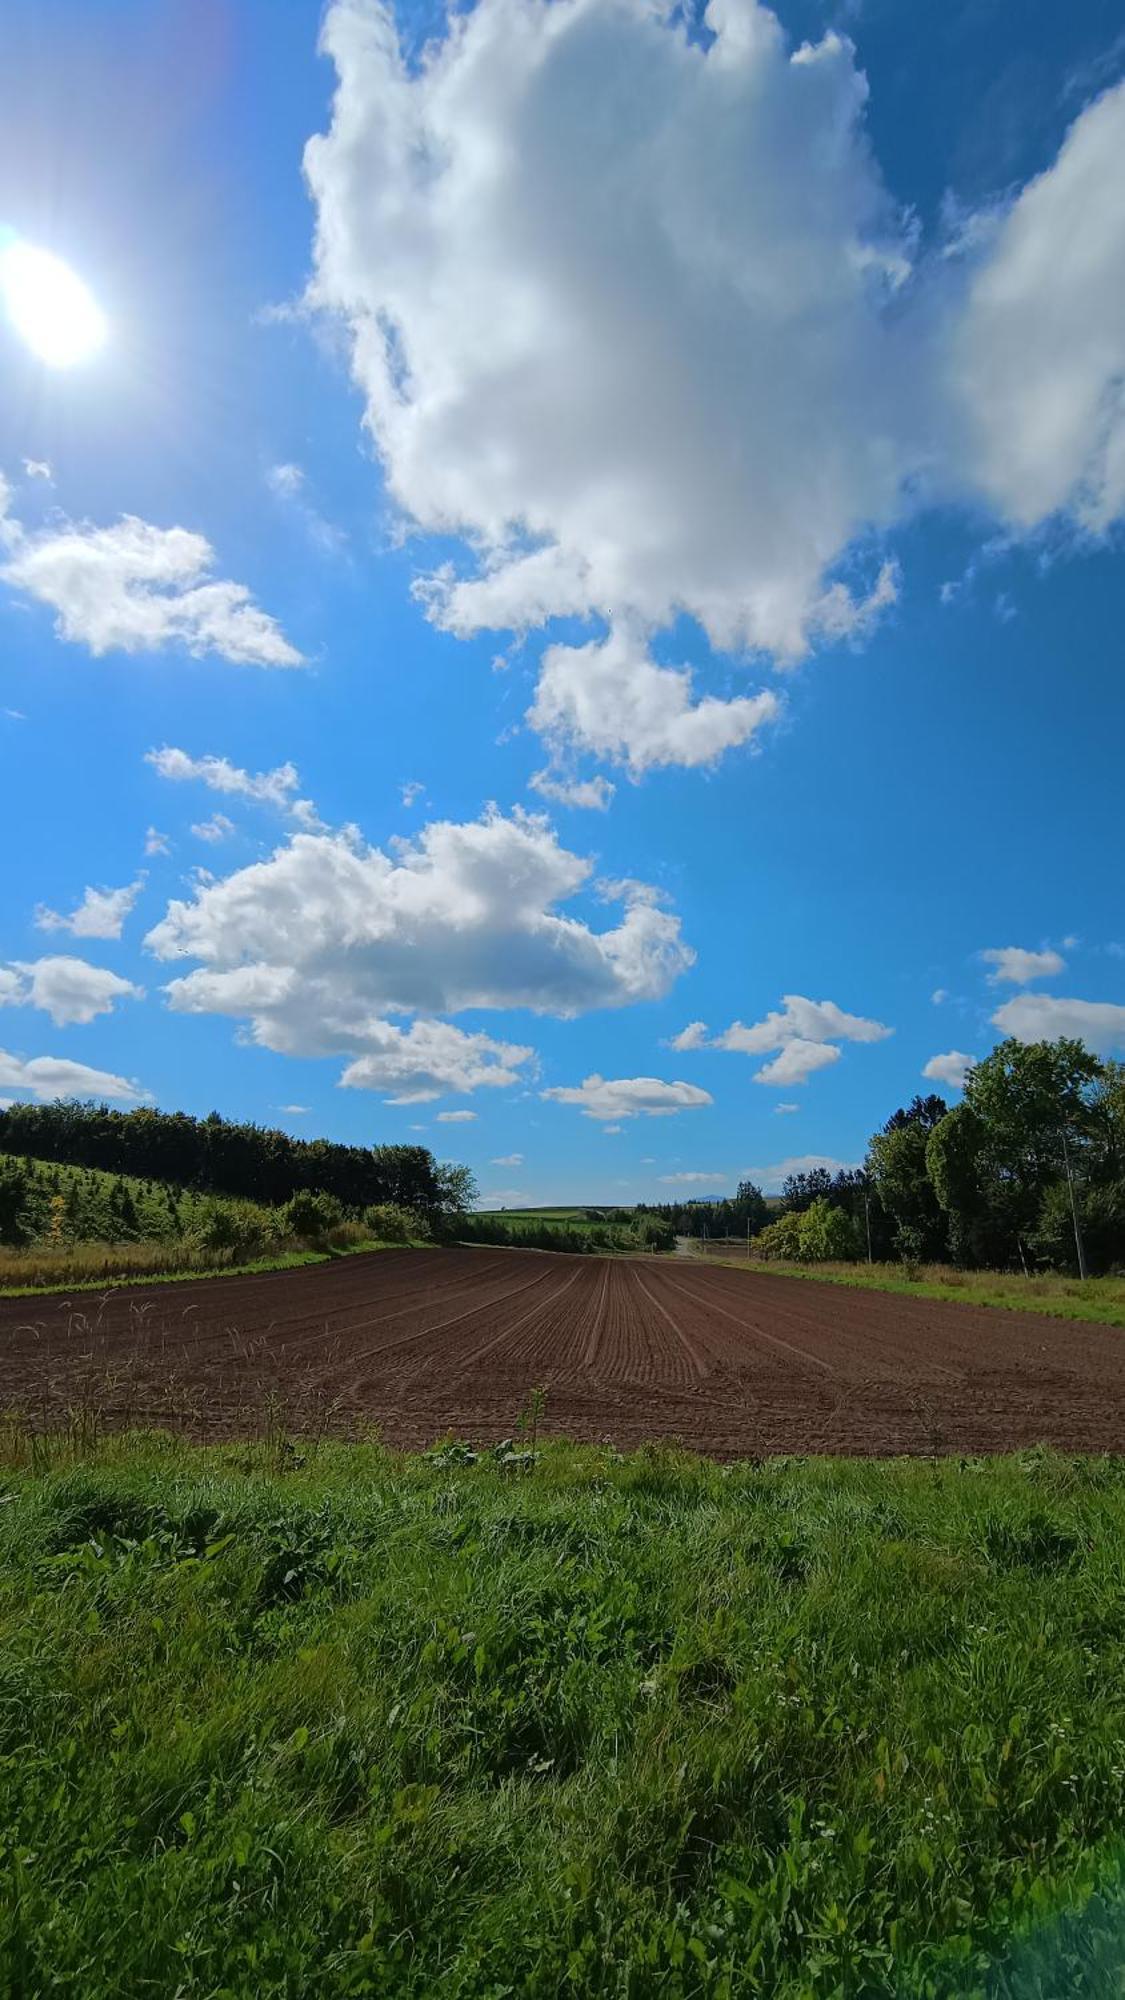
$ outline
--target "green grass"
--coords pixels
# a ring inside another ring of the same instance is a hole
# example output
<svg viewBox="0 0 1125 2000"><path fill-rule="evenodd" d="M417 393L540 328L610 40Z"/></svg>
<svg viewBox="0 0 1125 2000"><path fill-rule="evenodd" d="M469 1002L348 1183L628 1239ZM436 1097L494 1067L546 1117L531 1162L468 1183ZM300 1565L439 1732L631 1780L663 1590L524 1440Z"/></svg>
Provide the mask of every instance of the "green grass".
<svg viewBox="0 0 1125 2000"><path fill-rule="evenodd" d="M1125 1941L1125 1461L783 1462L722 1468L653 1449L634 1456L552 1445L531 1470L501 1454L398 1458L374 1446L299 1448L280 1438L224 1451L119 1439L85 1462L11 1428L0 1449L0 1851L0 1991L24 1996L450 1996L693 2000L1120 1995Z"/></svg>
<svg viewBox="0 0 1125 2000"><path fill-rule="evenodd" d="M922 1266L918 1279L907 1278L900 1264L830 1264L814 1266L714 1257L708 1262L732 1265L759 1275L776 1276L890 1292L908 1296L984 1305L1125 1327L1125 1277L1103 1277L1081 1280L1057 1272L1031 1276L991 1271L965 1271L942 1265Z"/></svg>

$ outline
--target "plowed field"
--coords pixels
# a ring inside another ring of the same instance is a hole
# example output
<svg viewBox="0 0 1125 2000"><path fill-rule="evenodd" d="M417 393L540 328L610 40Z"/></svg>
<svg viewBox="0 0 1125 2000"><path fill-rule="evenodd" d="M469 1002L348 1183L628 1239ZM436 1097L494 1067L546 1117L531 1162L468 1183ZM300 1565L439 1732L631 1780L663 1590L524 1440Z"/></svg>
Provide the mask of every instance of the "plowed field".
<svg viewBox="0 0 1125 2000"><path fill-rule="evenodd" d="M58 1298L0 1301L0 1409L25 1409L35 1422L95 1406L110 1423L154 1423L203 1436L258 1434L265 1423L337 1434L374 1424L390 1444L421 1446L449 1432L487 1442L510 1432L531 1388L547 1390L545 1429L583 1440L610 1439L623 1447L663 1438L720 1457L787 1452L890 1453L1004 1450L1040 1440L1070 1450L1125 1450L1125 1334L1113 1328L680 1263L470 1249L363 1254L296 1271Z"/></svg>

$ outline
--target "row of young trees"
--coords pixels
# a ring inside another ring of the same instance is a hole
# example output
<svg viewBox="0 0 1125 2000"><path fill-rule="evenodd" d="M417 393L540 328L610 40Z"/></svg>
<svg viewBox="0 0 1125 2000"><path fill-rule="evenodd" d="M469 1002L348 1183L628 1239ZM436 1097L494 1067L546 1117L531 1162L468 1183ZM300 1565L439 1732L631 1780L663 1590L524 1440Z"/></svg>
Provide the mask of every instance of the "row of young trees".
<svg viewBox="0 0 1125 2000"><path fill-rule="evenodd" d="M415 1145L359 1147L322 1140L301 1141L279 1130L227 1120L215 1112L203 1119L145 1108L121 1112L102 1104L65 1101L47 1104L13 1104L0 1111L0 1152L72 1165L278 1206L303 1193L329 1195L351 1212L386 1203L418 1213L434 1227L471 1206L476 1188L468 1168L438 1162L427 1148Z"/></svg>
<svg viewBox="0 0 1125 2000"><path fill-rule="evenodd" d="M864 1169L832 1175L822 1168L788 1179L780 1216L758 1235L761 1254L807 1258L897 1257L909 1262L949 1262L966 1267L1105 1271L1125 1262L1125 1064L1101 1061L1078 1041L1066 1038L1031 1045L1008 1039L968 1072L962 1103L951 1109L940 1095L917 1096L871 1137Z"/></svg>

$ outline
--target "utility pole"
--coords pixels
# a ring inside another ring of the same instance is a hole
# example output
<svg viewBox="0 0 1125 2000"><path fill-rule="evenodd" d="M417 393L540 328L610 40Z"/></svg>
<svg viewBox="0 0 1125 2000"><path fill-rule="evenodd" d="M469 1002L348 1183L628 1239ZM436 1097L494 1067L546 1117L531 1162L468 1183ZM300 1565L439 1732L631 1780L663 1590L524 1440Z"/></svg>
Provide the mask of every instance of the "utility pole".
<svg viewBox="0 0 1125 2000"><path fill-rule="evenodd" d="M1079 1217L1075 1185L1071 1166L1065 1119L1062 1128L1064 1160L1069 1193L1080 1280L1085 1280L1088 1275L1086 1258Z"/></svg>

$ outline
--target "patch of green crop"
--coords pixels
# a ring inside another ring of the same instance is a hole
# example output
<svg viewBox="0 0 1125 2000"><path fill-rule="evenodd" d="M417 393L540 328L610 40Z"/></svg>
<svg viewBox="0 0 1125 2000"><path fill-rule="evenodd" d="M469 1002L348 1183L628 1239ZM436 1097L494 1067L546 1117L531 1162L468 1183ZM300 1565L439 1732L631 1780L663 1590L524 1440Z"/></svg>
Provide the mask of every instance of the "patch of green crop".
<svg viewBox="0 0 1125 2000"><path fill-rule="evenodd" d="M111 1440L87 1460L40 1445L10 1430L0 1495L0 1992L82 1996L604 1996L619 2000L841 1997L1119 1995L1125 1938L1125 1463L1030 1453L1004 1461L778 1461L725 1468L668 1451L446 1447L424 1457L295 1441L203 1450L159 1439Z"/></svg>

